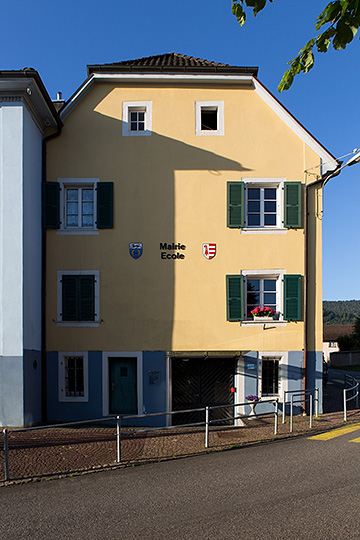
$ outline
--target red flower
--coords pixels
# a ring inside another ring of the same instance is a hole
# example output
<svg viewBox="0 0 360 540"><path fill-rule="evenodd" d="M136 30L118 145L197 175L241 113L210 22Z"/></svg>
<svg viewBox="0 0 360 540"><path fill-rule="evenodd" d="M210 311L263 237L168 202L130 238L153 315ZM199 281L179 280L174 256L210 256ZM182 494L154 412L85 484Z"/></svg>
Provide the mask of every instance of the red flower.
<svg viewBox="0 0 360 540"><path fill-rule="evenodd" d="M259 306L251 310L251 314L259 316L268 317L269 317L275 314L276 312L275 310L269 307L265 306L263 307Z"/></svg>

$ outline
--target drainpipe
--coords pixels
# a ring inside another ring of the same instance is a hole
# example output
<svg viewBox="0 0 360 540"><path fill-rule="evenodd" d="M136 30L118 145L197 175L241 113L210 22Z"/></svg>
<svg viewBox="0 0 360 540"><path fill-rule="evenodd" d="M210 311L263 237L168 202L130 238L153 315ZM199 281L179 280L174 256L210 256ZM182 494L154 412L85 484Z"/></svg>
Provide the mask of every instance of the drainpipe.
<svg viewBox="0 0 360 540"><path fill-rule="evenodd" d="M304 233L305 235L304 271L305 275L304 276L304 343L303 366L303 389L305 392L307 385L307 363L308 341L307 316L307 309L308 303L307 299L308 291L308 254L309 246L308 223L308 206L309 188L311 188L319 185L323 189L325 185L332 177L338 176L342 169L342 162L339 162L338 167L332 171L329 171L313 182L305 185ZM306 412L306 397L304 394L303 408ZM348 162L345 166L351 163Z"/></svg>
<svg viewBox="0 0 360 540"><path fill-rule="evenodd" d="M47 375L46 352L46 230L42 224L42 243L41 247L42 269L41 304L41 364L42 386L41 394L42 416L42 423L46 423L47 419ZM57 119L57 131L43 139L42 144L42 193L46 180L46 145L48 141L60 135L63 127L61 120Z"/></svg>
<svg viewBox="0 0 360 540"><path fill-rule="evenodd" d="M307 315L308 301L308 264L309 260L308 253L309 249L308 218L309 214L308 210L309 206L308 200L309 194L309 188L319 184L324 184L325 180L321 176L319 179L309 184L305 184L304 213L304 233L305 237L304 244L304 335L303 340L304 344L303 357L303 391L305 392L307 385L307 363L308 341ZM303 411L306 415L306 396L304 393L303 407Z"/></svg>

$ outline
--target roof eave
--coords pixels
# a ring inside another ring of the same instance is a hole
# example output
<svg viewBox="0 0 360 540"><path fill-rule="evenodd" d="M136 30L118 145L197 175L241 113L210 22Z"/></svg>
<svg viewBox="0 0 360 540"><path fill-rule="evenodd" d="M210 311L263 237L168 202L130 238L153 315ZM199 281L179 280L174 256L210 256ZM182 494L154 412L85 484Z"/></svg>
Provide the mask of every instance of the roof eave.
<svg viewBox="0 0 360 540"><path fill-rule="evenodd" d="M200 74L207 73L230 74L250 74L257 77L258 67L221 66L154 66L128 65L124 66L120 65L102 64L104 65L87 65L88 76L94 73L107 73L112 74L116 73L120 74L129 73L137 73L142 74L146 73L150 74L155 73L183 73Z"/></svg>
<svg viewBox="0 0 360 540"><path fill-rule="evenodd" d="M11 95L18 93L26 93L27 98L32 104L40 116L45 127L58 127L62 125L61 120L44 85L40 76L37 71L31 68L26 68L23 70L4 70L0 71L0 93L2 96Z"/></svg>

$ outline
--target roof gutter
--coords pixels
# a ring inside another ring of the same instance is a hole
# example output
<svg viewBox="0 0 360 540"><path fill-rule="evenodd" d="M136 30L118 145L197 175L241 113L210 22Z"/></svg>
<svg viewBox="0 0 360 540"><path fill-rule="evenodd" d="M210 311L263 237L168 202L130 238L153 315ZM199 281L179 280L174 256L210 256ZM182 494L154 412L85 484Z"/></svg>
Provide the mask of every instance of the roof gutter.
<svg viewBox="0 0 360 540"><path fill-rule="evenodd" d="M143 75L145 73L151 74L158 73L166 73L170 74L175 73L183 73L200 74L204 73L233 74L249 74L256 76L258 72L258 67L223 66L160 66L138 65L118 65L107 64L103 65L87 65L88 75L95 73L115 73L119 74L132 73L138 73Z"/></svg>

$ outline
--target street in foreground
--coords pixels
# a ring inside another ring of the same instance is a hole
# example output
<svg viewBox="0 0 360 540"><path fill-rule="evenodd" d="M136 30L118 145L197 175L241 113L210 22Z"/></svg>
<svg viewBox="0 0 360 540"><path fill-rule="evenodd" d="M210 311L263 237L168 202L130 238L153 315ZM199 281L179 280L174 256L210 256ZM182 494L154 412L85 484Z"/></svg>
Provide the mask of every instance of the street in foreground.
<svg viewBox="0 0 360 540"><path fill-rule="evenodd" d="M359 538L360 450L360 424L335 432L333 437L299 438L225 452L119 470L57 480L8 487L0 490L0 502L1 512L0 535L3 540L32 538L52 540L85 538L89 540L101 538L112 539L192 539L223 540L249 537L257 540L300 539L324 540L354 540Z"/></svg>

